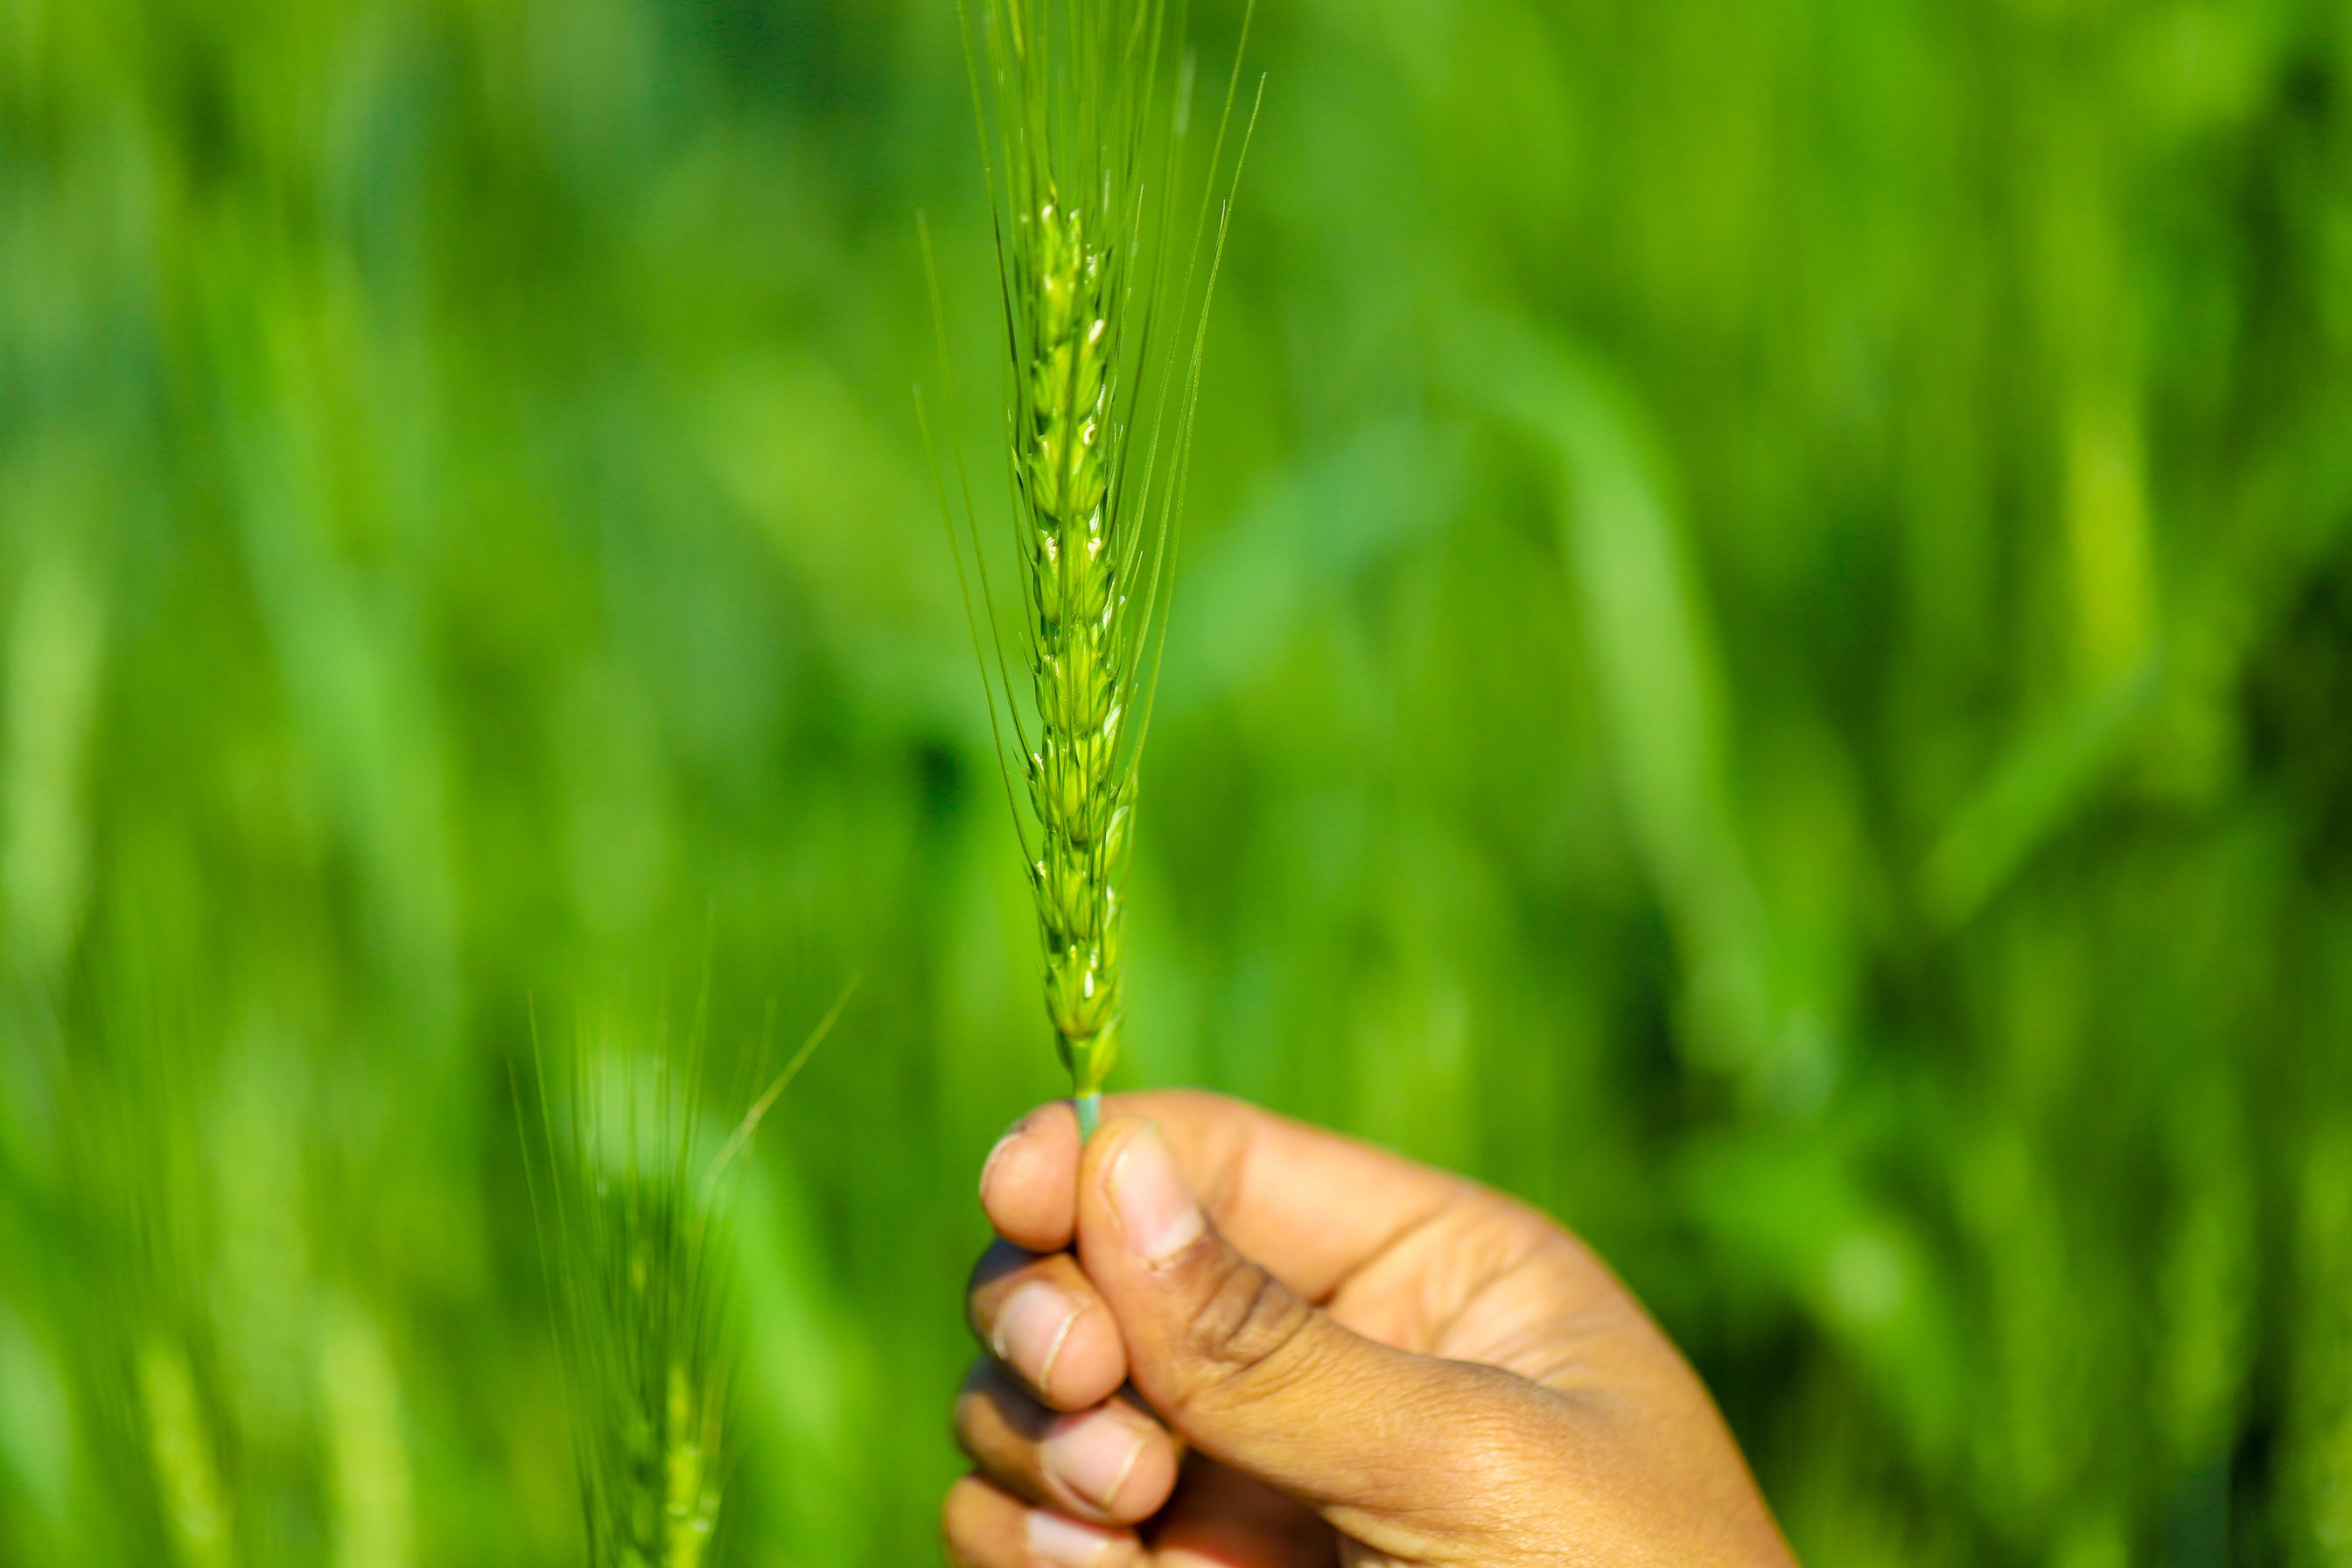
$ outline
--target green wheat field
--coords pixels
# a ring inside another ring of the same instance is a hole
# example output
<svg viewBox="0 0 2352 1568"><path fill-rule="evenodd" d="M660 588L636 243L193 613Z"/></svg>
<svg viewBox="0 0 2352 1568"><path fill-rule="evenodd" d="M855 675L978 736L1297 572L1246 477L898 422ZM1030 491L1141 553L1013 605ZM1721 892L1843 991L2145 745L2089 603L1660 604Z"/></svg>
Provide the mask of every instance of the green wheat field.
<svg viewBox="0 0 2352 1568"><path fill-rule="evenodd" d="M1209 323L1140 830L1122 888L1125 1019L1112 1086L1209 1085L1470 1172L1549 1207L1595 1242L1691 1352L1813 1568L2352 1566L2352 8L2336 0L1259 0L1242 90L1266 83ZM0 1564L30 1568L751 1568L935 1563L981 1157L1011 1119L1069 1087L1039 994L1039 941L924 435L971 462L984 521L1005 512L1004 322L964 47L953 0L0 0ZM1241 44L1241 0L1193 0L1202 121ZM947 392L918 216L938 258Z"/></svg>

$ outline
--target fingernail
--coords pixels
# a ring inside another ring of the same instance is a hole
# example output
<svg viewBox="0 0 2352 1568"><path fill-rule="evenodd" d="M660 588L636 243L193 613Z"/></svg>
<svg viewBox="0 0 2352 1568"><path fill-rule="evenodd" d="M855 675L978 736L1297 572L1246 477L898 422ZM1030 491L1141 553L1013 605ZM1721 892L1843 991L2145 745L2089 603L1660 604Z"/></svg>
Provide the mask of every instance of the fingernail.
<svg viewBox="0 0 2352 1568"><path fill-rule="evenodd" d="M1046 1475L1075 1497L1108 1511L1139 1459L1147 1437L1125 1420L1106 1411L1099 1410L1068 1416L1056 1423L1040 1447L1040 1462Z"/></svg>
<svg viewBox="0 0 2352 1568"><path fill-rule="evenodd" d="M1110 1178L1111 1193L1119 1221L1130 1246L1147 1261L1157 1263L1168 1258L1202 1235L1206 1226L1198 1205L1177 1166L1171 1151L1156 1127L1147 1126L1130 1136L1118 1155Z"/></svg>
<svg viewBox="0 0 2352 1568"><path fill-rule="evenodd" d="M1014 1142L1018 1141L1026 1129L1030 1113L1024 1113L1000 1138L992 1146L984 1162L979 1183L979 1193L984 1205L991 1180L1001 1158Z"/></svg>
<svg viewBox="0 0 2352 1568"><path fill-rule="evenodd" d="M1091 1568L1105 1553L1114 1539L1110 1533L1046 1511L1032 1510L1027 1520L1028 1548L1035 1557L1063 1568Z"/></svg>
<svg viewBox="0 0 2352 1568"><path fill-rule="evenodd" d="M1055 1288L1039 1281L1022 1286L1005 1303L998 1315L992 1344L998 1360L1023 1373L1041 1391L1046 1388L1054 1365L1081 1310Z"/></svg>

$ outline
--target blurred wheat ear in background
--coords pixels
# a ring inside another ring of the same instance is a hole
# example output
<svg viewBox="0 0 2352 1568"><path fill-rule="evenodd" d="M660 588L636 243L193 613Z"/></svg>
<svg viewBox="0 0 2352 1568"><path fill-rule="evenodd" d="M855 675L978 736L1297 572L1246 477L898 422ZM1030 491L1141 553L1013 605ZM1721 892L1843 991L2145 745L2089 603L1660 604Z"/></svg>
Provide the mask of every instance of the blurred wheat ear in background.
<svg viewBox="0 0 2352 1568"><path fill-rule="evenodd" d="M572 1414L584 1523L592 1568L699 1568L714 1557L732 1447L726 1412L740 1351L728 1268L729 1177L759 1125L838 1017L846 992L730 1131L718 1138L700 1109L708 1089L707 1026L701 1010L681 1040L661 1026L640 1045L612 1030L577 1035L552 1079L540 1053L530 1089L516 1085Z"/></svg>
<svg viewBox="0 0 2352 1568"><path fill-rule="evenodd" d="M10 1257L12 1281L74 1328L55 1388L26 1383L21 1363L0 1369L0 1407L40 1421L50 1519L27 1507L13 1521L39 1554L0 1553L0 1561L171 1568L414 1568L417 1561L404 1392L379 1314L354 1295L308 1230L322 1206L319 1132L310 1119L280 1113L312 1092L265 1027L220 1050L206 1047L184 1018L129 1007L91 1028L70 1056L47 1057L42 1084L59 1163L73 1177L50 1211L63 1240L43 1255Z"/></svg>
<svg viewBox="0 0 2352 1568"><path fill-rule="evenodd" d="M963 541L941 485L969 607L975 575L987 626L982 677L1018 752L1030 816L1013 805L1043 942L1045 1004L1087 1128L1118 1054L1124 1004L1122 879L1128 864L1192 439L1205 329L1232 203L1229 185L1210 242L1210 216L1241 79L1237 50L1196 212L1180 202L1195 67L1166 0L983 0L961 10L995 229L1010 368L1008 420L1022 649L1033 680L1028 719L1007 666L977 516L963 485ZM1254 104L1230 179L1236 186L1256 111Z"/></svg>

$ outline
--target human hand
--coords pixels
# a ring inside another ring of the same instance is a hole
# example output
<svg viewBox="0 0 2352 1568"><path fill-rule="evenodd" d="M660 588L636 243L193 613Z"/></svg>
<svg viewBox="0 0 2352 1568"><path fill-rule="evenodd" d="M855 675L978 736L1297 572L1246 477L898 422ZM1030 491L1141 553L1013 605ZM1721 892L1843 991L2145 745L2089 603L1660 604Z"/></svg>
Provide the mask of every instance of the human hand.
<svg viewBox="0 0 2352 1568"><path fill-rule="evenodd" d="M1098 1133L1082 1147L1071 1107L1057 1101L1028 1115L992 1151L982 1178L982 1203L998 1237L975 1268L967 1306L986 1354L957 1399L957 1436L978 1468L950 1491L942 1521L951 1556L971 1568L1298 1568L1332 1563L1493 1568L1522 1564L1793 1565L1731 1436L1695 1374L1632 1296L1591 1252L1545 1215L1475 1184L1232 1100L1194 1092L1113 1097Z"/></svg>

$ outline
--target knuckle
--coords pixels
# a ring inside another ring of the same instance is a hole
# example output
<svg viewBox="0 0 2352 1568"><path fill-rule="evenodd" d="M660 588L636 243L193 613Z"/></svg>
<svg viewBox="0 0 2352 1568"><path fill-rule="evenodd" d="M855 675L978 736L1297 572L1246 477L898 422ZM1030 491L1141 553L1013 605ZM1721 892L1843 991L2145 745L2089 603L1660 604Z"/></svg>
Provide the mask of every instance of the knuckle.
<svg viewBox="0 0 2352 1568"><path fill-rule="evenodd" d="M979 1482L968 1476L951 1487L943 1500L938 1519L939 1535L948 1562L955 1568L973 1568L979 1561L978 1542Z"/></svg>
<svg viewBox="0 0 2352 1568"><path fill-rule="evenodd" d="M1039 1262L1039 1256L1000 1240L992 1242L975 1262L967 1279L964 1300L966 1321L973 1334L984 1343L992 1340L992 1316L1013 1291L1018 1277Z"/></svg>
<svg viewBox="0 0 2352 1568"><path fill-rule="evenodd" d="M958 1396L953 1405L950 1423L950 1436L958 1449L975 1463L979 1462L981 1447L978 1436L979 1396L968 1389Z"/></svg>
<svg viewBox="0 0 2352 1568"><path fill-rule="evenodd" d="M1184 1329L1203 1383L1225 1382L1257 1373L1298 1342L1313 1321L1313 1309L1261 1267L1221 1247L1199 1288Z"/></svg>
<svg viewBox="0 0 2352 1568"><path fill-rule="evenodd" d="M975 1301L992 1289L1038 1261L1039 1256L999 1238L992 1241L975 1262L967 1278L966 1291L968 1300Z"/></svg>

